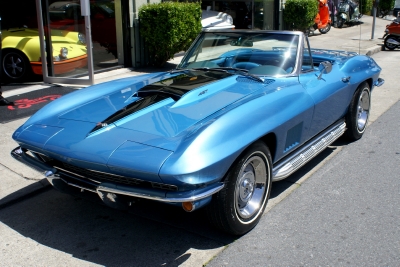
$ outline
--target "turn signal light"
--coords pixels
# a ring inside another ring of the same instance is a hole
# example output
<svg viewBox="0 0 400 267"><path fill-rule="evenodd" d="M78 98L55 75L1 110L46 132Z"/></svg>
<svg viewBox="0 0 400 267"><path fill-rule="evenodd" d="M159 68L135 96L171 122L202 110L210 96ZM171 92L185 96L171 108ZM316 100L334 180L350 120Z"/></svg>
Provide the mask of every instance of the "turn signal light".
<svg viewBox="0 0 400 267"><path fill-rule="evenodd" d="M193 202L184 202L182 203L182 207L186 212L190 212L194 210L194 206Z"/></svg>

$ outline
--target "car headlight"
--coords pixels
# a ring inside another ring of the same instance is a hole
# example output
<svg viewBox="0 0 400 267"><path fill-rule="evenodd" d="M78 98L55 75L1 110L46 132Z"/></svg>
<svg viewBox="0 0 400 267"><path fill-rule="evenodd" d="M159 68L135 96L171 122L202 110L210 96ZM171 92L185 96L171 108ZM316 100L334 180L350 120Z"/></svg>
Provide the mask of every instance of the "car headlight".
<svg viewBox="0 0 400 267"><path fill-rule="evenodd" d="M62 47L60 50L59 58L60 57L62 59L66 59L68 56L68 49L66 47Z"/></svg>
<svg viewBox="0 0 400 267"><path fill-rule="evenodd" d="M86 44L86 39L84 34L80 33L78 33L78 39L81 44Z"/></svg>

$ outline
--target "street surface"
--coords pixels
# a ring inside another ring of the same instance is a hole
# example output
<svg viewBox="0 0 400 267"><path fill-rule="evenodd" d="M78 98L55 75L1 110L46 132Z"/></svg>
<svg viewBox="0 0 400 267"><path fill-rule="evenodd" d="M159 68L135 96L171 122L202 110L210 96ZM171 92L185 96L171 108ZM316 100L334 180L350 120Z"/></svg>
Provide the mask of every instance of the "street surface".
<svg viewBox="0 0 400 267"><path fill-rule="evenodd" d="M98 199L84 194L78 197L62 194L49 187L39 193L27 196L0 209L0 261L2 266L398 266L400 264L400 87L397 79L400 51L382 51L372 56L383 69L381 76L386 84L372 92L372 110L369 127L361 140L348 144L339 140L288 179L273 184L271 198L264 216L257 227L243 237L236 238L220 233L209 226L201 210L186 214L182 209L143 200L135 203L127 213L103 206ZM3 125L0 149L9 151L17 145L10 138L12 133L26 118ZM17 175L22 173L24 177L40 177L41 175L18 167L20 165L13 165L10 162L15 160L7 157L1 158L0 171L10 166L18 166L11 170ZM310 38L312 48L314 39L326 36L317 36Z"/></svg>

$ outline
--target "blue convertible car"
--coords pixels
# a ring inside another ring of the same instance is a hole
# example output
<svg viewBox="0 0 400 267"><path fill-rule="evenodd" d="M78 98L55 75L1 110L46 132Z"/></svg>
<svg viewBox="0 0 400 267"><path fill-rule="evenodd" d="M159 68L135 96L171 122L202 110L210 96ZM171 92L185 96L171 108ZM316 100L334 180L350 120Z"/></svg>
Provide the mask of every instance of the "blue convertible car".
<svg viewBox="0 0 400 267"><path fill-rule="evenodd" d="M258 223L267 204L273 182L287 177L306 163L343 134L350 142L361 138L367 126L371 101L371 90L385 82L379 77L381 69L371 57L349 52L311 49L307 38L302 32L228 30L201 32L175 70L130 77L92 86L64 96L47 105L34 115L14 133L13 137L20 145L10 153L13 157L43 172L53 186L63 192L88 191L97 194L105 203L115 207L127 207L133 198L143 198L181 206L188 212L204 207L212 224L225 231L238 235L246 233Z"/></svg>

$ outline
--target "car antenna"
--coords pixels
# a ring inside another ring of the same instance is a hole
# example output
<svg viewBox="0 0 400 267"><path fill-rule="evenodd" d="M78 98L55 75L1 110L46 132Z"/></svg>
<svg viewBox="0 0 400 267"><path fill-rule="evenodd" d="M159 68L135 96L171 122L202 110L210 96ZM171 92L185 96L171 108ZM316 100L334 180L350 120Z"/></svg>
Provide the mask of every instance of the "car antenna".
<svg viewBox="0 0 400 267"><path fill-rule="evenodd" d="M357 54L361 54L361 34L362 30L361 32L362 23L359 23L360 27L359 32L359 53ZM361 13L362 15L362 1L359 1L359 13L360 11L359 15L359 17ZM361 19L361 18L362 17L358 18Z"/></svg>

